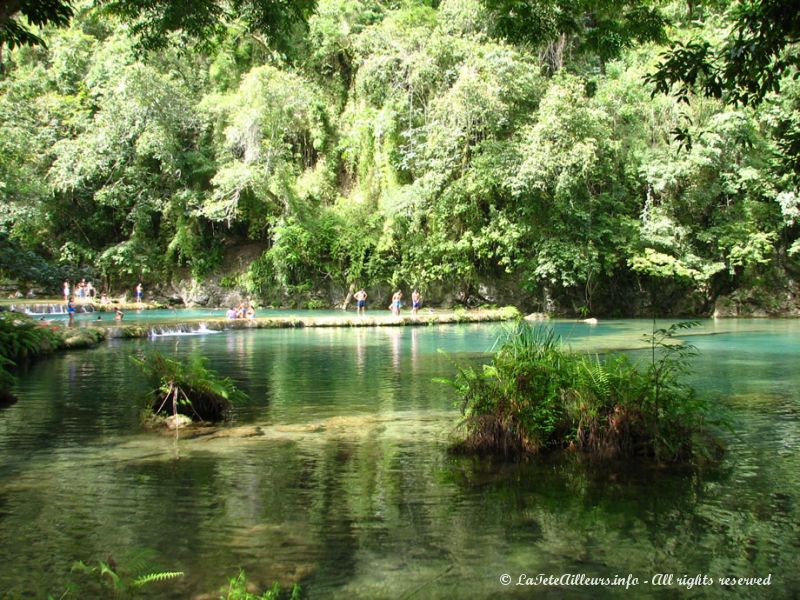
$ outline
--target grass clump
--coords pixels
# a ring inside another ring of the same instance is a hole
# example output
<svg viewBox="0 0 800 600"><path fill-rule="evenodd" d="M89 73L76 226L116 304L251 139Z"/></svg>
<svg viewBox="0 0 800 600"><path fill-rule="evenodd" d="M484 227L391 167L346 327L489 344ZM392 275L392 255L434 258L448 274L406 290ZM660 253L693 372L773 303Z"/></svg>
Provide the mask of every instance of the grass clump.
<svg viewBox="0 0 800 600"><path fill-rule="evenodd" d="M154 352L144 359L131 358L144 374L152 388L153 400L151 406L153 413L158 414L166 413L186 415L194 420L209 421L220 421L227 415L233 403L245 399L245 394L238 389L230 378L221 376L209 368L205 357L196 354L189 357L186 361L170 358L158 352Z"/></svg>
<svg viewBox="0 0 800 600"><path fill-rule="evenodd" d="M524 455L562 448L570 448L603 457L624 456L651 457L661 461L674 461L689 458L708 449L703 442L707 412L705 404L682 379L695 348L672 339L675 332L692 324L677 324L667 329L655 330L647 337L653 349L648 364L641 366L632 363L627 356L620 355L604 360L568 351L551 329L518 321L509 327L498 351L489 365L459 367L454 381L447 380L458 392L466 437L455 445L455 450L506 455Z"/></svg>
<svg viewBox="0 0 800 600"><path fill-rule="evenodd" d="M271 589L264 591L260 596L249 591L247 579L244 571L240 570L238 576L230 579L228 587L224 594L220 597L220 600L299 600L301 596L300 586L295 583L290 590L283 590L278 582L274 582Z"/></svg>

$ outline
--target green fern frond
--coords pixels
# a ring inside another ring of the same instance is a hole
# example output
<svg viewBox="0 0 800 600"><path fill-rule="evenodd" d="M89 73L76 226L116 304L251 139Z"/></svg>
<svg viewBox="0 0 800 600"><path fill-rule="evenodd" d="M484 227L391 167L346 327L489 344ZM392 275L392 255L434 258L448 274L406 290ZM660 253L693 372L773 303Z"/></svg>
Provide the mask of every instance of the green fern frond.
<svg viewBox="0 0 800 600"><path fill-rule="evenodd" d="M125 571L129 578L141 576L158 571L159 567L156 563L156 553L148 549L139 549L128 555L124 556L120 562L125 566Z"/></svg>
<svg viewBox="0 0 800 600"><path fill-rule="evenodd" d="M164 581L184 576L184 572L156 572L135 578L132 582L132 587L141 587L150 583Z"/></svg>
<svg viewBox="0 0 800 600"><path fill-rule="evenodd" d="M101 579L105 574L109 577L112 582L114 589L119 589L123 587L123 583L119 575L106 563L102 561L99 561L100 569L100 573Z"/></svg>

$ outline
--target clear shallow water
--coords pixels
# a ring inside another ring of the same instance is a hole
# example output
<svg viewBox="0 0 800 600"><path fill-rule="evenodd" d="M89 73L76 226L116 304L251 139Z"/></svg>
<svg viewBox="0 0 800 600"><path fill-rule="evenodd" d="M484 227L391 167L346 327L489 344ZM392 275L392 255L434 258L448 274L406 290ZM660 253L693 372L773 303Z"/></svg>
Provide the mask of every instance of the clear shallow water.
<svg viewBox="0 0 800 600"><path fill-rule="evenodd" d="M157 323L180 322L201 319L225 319L227 309L184 308L179 309L127 310L123 311L123 323L133 322L138 324L147 323ZM312 317L334 316L341 317L344 313L352 316L354 312L345 313L339 310L300 310L265 309L257 311L257 317L295 317L299 316ZM83 313L76 313L75 320L81 324L86 325L93 323L100 317L102 321L109 322L114 321L115 312L113 307L108 310ZM64 322L68 320L68 315L60 313L41 314L45 321Z"/></svg>
<svg viewBox="0 0 800 600"><path fill-rule="evenodd" d="M602 468L552 460L514 466L448 456L447 437L457 416L449 388L430 380L452 374L450 359L436 351L441 347L458 360L471 360L492 347L498 328L495 324L405 328L230 331L208 336L115 341L96 349L60 355L34 365L22 377L19 403L0 414L0 588L10 596L43 597L63 591L73 560L95 561L111 555L122 564L132 549L150 549L159 568L187 572L183 580L151 588L151 598L185 598L217 591L241 566L262 590L274 579L299 580L309 598L489 598L495 596L561 598L667 598L690 597L793 598L800 589L800 391L800 323L793 321L705 321L704 335L690 338L700 351L693 382L728 410L736 432L722 434L729 448L721 466L700 471L619 465ZM198 349L251 395L248 403L237 408L230 424L218 435L178 441L139 431L137 412L145 388L127 357L154 348L183 355ZM554 323L575 347L596 350L637 345L650 324L639 320L597 324ZM498 579L502 575L579 573L603 577L631 574L641 580L636 588L502 586ZM655 587L641 583L657 573L757 576L773 575L771 587L703 588Z"/></svg>

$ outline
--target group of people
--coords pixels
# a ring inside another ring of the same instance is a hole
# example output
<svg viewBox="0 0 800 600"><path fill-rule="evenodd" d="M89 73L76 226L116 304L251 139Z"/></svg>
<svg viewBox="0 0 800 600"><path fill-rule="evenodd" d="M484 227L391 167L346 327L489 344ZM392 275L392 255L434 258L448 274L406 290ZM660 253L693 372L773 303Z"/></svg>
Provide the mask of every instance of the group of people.
<svg viewBox="0 0 800 600"><path fill-rule="evenodd" d="M74 323L76 308L74 299L71 295L67 300L66 304L68 317L68 320L70 324ZM115 315L114 319L119 321L123 320L124 314L118 306L115 310ZM98 315L96 319L98 322L103 320L102 316ZM39 319L42 321L46 320L45 319L44 315Z"/></svg>
<svg viewBox="0 0 800 600"><path fill-rule="evenodd" d="M362 288L353 295L356 302L358 316L365 315L366 306L366 302L368 295L365 290ZM394 316L399 316L402 305L403 291L397 290L392 296L391 302L388 308ZM411 315L417 315L422 301L422 296L416 288L412 293L411 297L412 303Z"/></svg>
<svg viewBox="0 0 800 600"><path fill-rule="evenodd" d="M88 302L93 303L95 299L97 292L96 288L92 285L91 281L88 282L84 279L82 279L75 287L75 292L80 303ZM77 311L75 303L75 297L69 280L65 280L63 286L63 291L69 323L73 323ZM140 282L135 289L136 300L137 304L142 304L143 286ZM114 320L120 321L124 318L124 313L116 307ZM106 305L110 302L107 295L104 291L100 297L100 301L101 305ZM101 316L98 316L97 321L103 320Z"/></svg>
<svg viewBox="0 0 800 600"><path fill-rule="evenodd" d="M82 279L75 287L75 296L82 301L88 299L94 301L97 291L93 286L91 281L88 282L84 279ZM66 280L63 285L63 293L65 302L68 302L71 297L71 288L69 280Z"/></svg>
<svg viewBox="0 0 800 600"><path fill-rule="evenodd" d="M74 295L69 280L65 280L63 286L63 294L65 303L69 304L70 300L74 300L75 296L81 302L87 301L94 302L97 292L91 281L87 282L84 278L75 286ZM135 288L136 303L141 305L143 294L143 286L141 282ZM104 305L109 303L107 292L102 292L100 296L100 303Z"/></svg>
<svg viewBox="0 0 800 600"><path fill-rule="evenodd" d="M240 303L238 308L231 307L226 313L227 320L244 319L254 319L256 314L255 309L251 303L248 307L245 307L244 303Z"/></svg>

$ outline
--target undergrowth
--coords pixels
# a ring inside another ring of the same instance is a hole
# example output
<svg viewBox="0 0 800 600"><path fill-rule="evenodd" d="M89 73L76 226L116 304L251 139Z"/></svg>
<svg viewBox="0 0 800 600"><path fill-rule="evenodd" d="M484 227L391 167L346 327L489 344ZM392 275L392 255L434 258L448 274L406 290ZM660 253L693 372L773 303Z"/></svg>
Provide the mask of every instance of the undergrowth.
<svg viewBox="0 0 800 600"><path fill-rule="evenodd" d="M481 366L459 366L454 380L440 380L456 388L463 417L461 424L466 435L453 448L459 451L512 455L535 454L555 449L570 448L602 457L625 456L651 457L661 461L676 461L702 455L708 457L715 447L706 433L709 406L682 380L696 349L673 338L679 330L691 327L694 323L681 323L653 331L647 338L652 351L648 364L636 365L626 355L614 355L605 360L567 350L552 329L519 320L507 327L499 349L490 364Z"/></svg>

